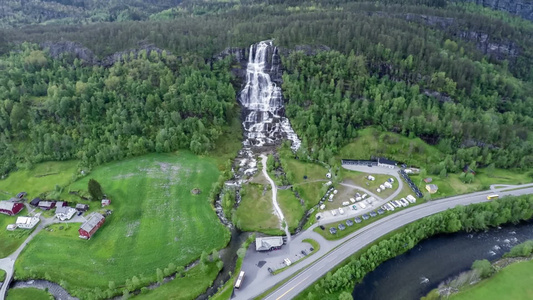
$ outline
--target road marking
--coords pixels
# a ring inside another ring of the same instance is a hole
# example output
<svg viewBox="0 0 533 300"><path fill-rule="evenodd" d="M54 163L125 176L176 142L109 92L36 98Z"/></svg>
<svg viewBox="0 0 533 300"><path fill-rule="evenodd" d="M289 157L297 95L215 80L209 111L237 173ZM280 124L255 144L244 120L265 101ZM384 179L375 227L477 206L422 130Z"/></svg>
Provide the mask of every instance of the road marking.
<svg viewBox="0 0 533 300"><path fill-rule="evenodd" d="M300 284L306 280L306 279L310 277L311 276L308 276L306 277L298 283L292 287L292 288L288 290L283 294L279 297L275 299L278 300L282 298L288 293L295 288Z"/></svg>

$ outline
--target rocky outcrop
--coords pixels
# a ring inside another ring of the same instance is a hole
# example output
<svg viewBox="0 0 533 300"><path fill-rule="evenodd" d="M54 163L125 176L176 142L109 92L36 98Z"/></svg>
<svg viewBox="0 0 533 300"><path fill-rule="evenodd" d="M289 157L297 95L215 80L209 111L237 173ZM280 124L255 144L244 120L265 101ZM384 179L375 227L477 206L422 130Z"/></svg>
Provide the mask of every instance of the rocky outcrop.
<svg viewBox="0 0 533 300"><path fill-rule="evenodd" d="M533 21L533 2L530 0L462 0L464 1L471 2L491 8L495 10L506 11L512 14L517 15L527 20Z"/></svg>
<svg viewBox="0 0 533 300"><path fill-rule="evenodd" d="M499 60L507 59L510 57L517 57L521 53L520 49L516 43L512 41L508 40L498 41L492 41L489 35L482 32L470 31L468 32L460 32L458 35L460 38L469 41L474 42L479 50L481 50L483 53L493 57Z"/></svg>
<svg viewBox="0 0 533 300"><path fill-rule="evenodd" d="M64 55L70 55L82 61L87 65L99 65L108 67L119 61L123 61L126 56L132 56L136 59L141 52L142 51L146 51L147 55L153 51L161 54L163 50L152 45L143 45L138 48L127 50L115 53L102 59L100 59L89 49L79 43L68 41L63 41L59 42L45 42L40 44L41 47L49 52L50 56L54 58L59 58Z"/></svg>

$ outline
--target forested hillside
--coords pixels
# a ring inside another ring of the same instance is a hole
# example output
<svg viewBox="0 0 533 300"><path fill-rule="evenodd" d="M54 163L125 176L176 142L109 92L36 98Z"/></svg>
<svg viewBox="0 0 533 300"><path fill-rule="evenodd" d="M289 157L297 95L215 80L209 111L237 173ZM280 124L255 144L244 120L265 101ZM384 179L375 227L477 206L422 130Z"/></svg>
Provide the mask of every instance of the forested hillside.
<svg viewBox="0 0 533 300"><path fill-rule="evenodd" d="M287 104L287 113L297 132L304 140L304 149L311 157L325 160L355 137L357 130L369 125L411 136L418 136L449 155L448 169L452 170L472 161L504 167L533 168L533 24L525 19L468 2L421 0L354 1L336 0L317 2L305 0L175 1L62 1L28 1L24 2L77 7L83 11L83 22L52 22L45 26L24 26L16 22L9 25L6 9L21 1L10 0L1 5L3 27L17 27L0 29L0 51L4 53L0 78L0 119L4 172L22 161L77 158L98 163L148 151L164 151L186 147L200 153L209 147L231 115L230 106L235 104L235 89L231 87L229 69L236 66L227 60L211 66L212 58L228 47L244 48L261 40L272 39L282 50L285 71L283 87ZM168 51L166 57L156 55L131 59L110 68L91 66L88 62L50 59L46 51L23 43L79 42L100 57L149 43ZM130 11L139 8L143 15L134 22L116 17L86 20L111 6ZM293 52L299 44L330 50L314 55L316 51Z"/></svg>
<svg viewBox="0 0 533 300"><path fill-rule="evenodd" d="M44 24L84 24L98 22L107 22L137 20L146 20L150 15L175 6L182 2L181 0L73 0L3 0L0 4L0 27L18 27L27 25Z"/></svg>
<svg viewBox="0 0 533 300"><path fill-rule="evenodd" d="M81 159L85 165L97 164L149 152L167 152L181 148L189 149L196 153L202 153L212 148L224 125L234 117L235 93L231 84L227 60L217 62L211 67L202 60L194 57L179 59L172 54L141 51L139 57L126 57L124 62L116 64L110 68L91 66L83 67L79 61L66 58L62 60L53 60L33 45L23 44L17 52L12 52L0 61L0 172L5 173L17 165L26 166L45 160Z"/></svg>

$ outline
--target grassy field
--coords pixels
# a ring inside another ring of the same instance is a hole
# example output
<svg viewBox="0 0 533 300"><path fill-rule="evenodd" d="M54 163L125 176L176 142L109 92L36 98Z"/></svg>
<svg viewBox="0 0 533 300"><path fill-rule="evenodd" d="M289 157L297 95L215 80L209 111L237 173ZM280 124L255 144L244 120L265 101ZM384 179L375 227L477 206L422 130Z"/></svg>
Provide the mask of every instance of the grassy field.
<svg viewBox="0 0 533 300"><path fill-rule="evenodd" d="M27 237L33 230L18 229L14 231L7 231L6 229L7 225L15 223L17 216L9 216L0 213L0 258L4 258L16 250L24 241ZM19 216L23 216L27 214L27 210L25 208L17 215Z"/></svg>
<svg viewBox="0 0 533 300"><path fill-rule="evenodd" d="M292 152L289 148L281 148L279 151L280 159L284 167L285 171L291 173L291 182L300 195L301 198L305 200L306 209L309 209L317 204L326 191L323 187L325 182L327 182L326 174L328 171L324 166L313 163L303 162L294 158Z"/></svg>
<svg viewBox="0 0 533 300"><path fill-rule="evenodd" d="M474 300L481 299L485 300L514 299L533 299L533 287L531 284L531 280L533 277L533 261L526 261L513 264L504 268L492 277L477 284L466 290L452 296L451 299L456 300Z"/></svg>
<svg viewBox="0 0 533 300"><path fill-rule="evenodd" d="M4 270L0 269L0 282L3 282L4 281L6 276L6 272Z"/></svg>
<svg viewBox="0 0 533 300"><path fill-rule="evenodd" d="M188 152L180 152L176 154L153 154L108 164L97 168L88 176L72 184L69 188L76 189L86 189L88 180L94 178L100 182L104 190L113 202L114 211L91 240L87 241L78 238L78 225L74 224L60 230L58 226L52 226L52 231L42 231L25 249L16 263L16 278L48 277L56 282L62 281L78 296L83 296L85 291L94 288L106 289L109 281L115 281L117 286L123 285L126 279L136 276L155 280L156 268L166 268L171 262L177 266L184 265L198 258L202 252L225 246L229 238L229 233L216 216L208 198L209 192L220 173L214 159L196 156ZM198 195L191 195L192 188L199 188L202 192ZM68 264L63 263L67 257L71 257Z"/></svg>
<svg viewBox="0 0 533 300"><path fill-rule="evenodd" d="M28 193L28 198L31 199L40 195L41 193L53 191L57 185L62 187L70 183L77 169L78 161L66 161L64 162L48 162L37 164L32 170L20 170L12 173L5 179L0 181L0 198L8 199L14 196L18 193L24 191Z"/></svg>
<svg viewBox="0 0 533 300"><path fill-rule="evenodd" d="M281 209L289 226L289 231L293 231L298 227L299 222L306 212L305 208L296 197L293 191L289 190L278 190L277 199Z"/></svg>
<svg viewBox="0 0 533 300"><path fill-rule="evenodd" d="M393 176L382 174L372 174L354 171L342 168L341 168L339 172L339 177L342 182L355 185L360 186L370 191L380 197L384 199L394 193L398 188L398 183L394 177L394 181L392 189L386 189L379 193L376 190L385 182ZM374 181L371 181L366 178L369 174L376 178Z"/></svg>
<svg viewBox="0 0 533 300"><path fill-rule="evenodd" d="M339 153L336 157L339 159L370 159L371 156L382 156L394 160L403 162L409 165L420 166L425 166L434 163L439 162L444 159L444 155L435 147L429 145L419 138L409 138L395 133L387 132L383 132L371 127L362 130L358 131L358 137L352 142L340 149Z"/></svg>
<svg viewBox="0 0 533 300"><path fill-rule="evenodd" d="M216 265L216 263L208 263L206 269L202 271L201 266L196 266L184 274L185 277L177 278L154 289L133 297L131 299L137 299L164 300L168 299L177 300L186 300L195 299L209 288L213 283L220 270Z"/></svg>
<svg viewBox="0 0 533 300"><path fill-rule="evenodd" d="M54 299L54 297L46 291L35 288L21 288L19 289L10 289L7 294L6 300L46 300Z"/></svg>
<svg viewBox="0 0 533 300"><path fill-rule="evenodd" d="M283 234L282 230L280 229L278 217L274 214L274 210L272 202L272 192L269 184L265 192L263 185L255 184L248 184L242 188L244 192L241 201L236 211L234 211L233 219L238 228L244 231L254 231L263 232L269 234Z"/></svg>

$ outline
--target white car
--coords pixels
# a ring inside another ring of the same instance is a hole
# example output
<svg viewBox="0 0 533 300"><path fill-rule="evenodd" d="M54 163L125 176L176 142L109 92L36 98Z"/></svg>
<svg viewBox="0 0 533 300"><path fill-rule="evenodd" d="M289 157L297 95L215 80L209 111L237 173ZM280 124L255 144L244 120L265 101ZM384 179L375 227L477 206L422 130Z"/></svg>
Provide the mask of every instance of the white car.
<svg viewBox="0 0 533 300"><path fill-rule="evenodd" d="M339 212L341 215L344 214L344 210L341 208L337 209L339 210Z"/></svg>
<svg viewBox="0 0 533 300"><path fill-rule="evenodd" d="M347 206L351 203L349 201L345 201L341 204L344 206Z"/></svg>
<svg viewBox="0 0 533 300"><path fill-rule="evenodd" d="M365 209L366 207L366 205L362 202L359 203L359 204L361 208L361 209Z"/></svg>
<svg viewBox="0 0 533 300"><path fill-rule="evenodd" d="M334 216L338 215L337 214L336 210L331 210L331 214Z"/></svg>
<svg viewBox="0 0 533 300"><path fill-rule="evenodd" d="M369 195L366 194L364 194L360 197L362 197L362 199L364 199Z"/></svg>
<svg viewBox="0 0 533 300"><path fill-rule="evenodd" d="M350 198L350 202L353 203L357 202L356 201L354 198Z"/></svg>

